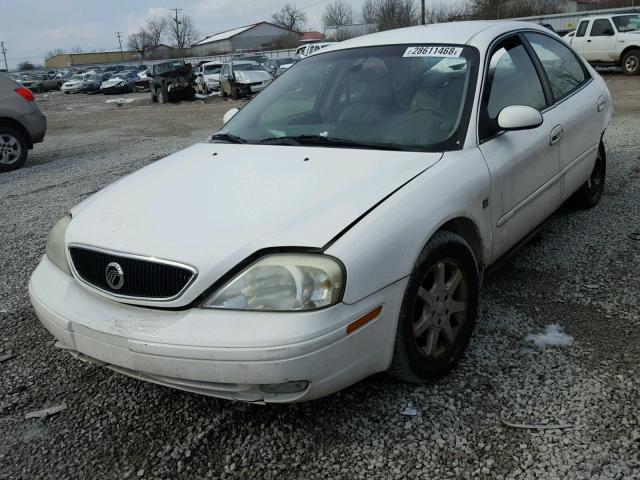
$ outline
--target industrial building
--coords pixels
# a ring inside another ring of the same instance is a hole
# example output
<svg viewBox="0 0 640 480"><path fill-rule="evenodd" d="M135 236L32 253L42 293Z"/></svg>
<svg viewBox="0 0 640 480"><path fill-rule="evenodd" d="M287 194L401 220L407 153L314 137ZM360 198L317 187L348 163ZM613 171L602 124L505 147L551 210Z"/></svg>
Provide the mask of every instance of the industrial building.
<svg viewBox="0 0 640 480"><path fill-rule="evenodd" d="M223 54L234 52L285 49L296 48L299 44L299 37L297 33L267 22L261 22L214 34L207 37L192 45L191 52L192 56L203 56Z"/></svg>
<svg viewBox="0 0 640 480"><path fill-rule="evenodd" d="M139 58L139 54L134 51L111 51L109 52L75 53L68 53L57 55L45 60L45 64L47 68L66 68L74 66L115 63L131 61L135 61Z"/></svg>

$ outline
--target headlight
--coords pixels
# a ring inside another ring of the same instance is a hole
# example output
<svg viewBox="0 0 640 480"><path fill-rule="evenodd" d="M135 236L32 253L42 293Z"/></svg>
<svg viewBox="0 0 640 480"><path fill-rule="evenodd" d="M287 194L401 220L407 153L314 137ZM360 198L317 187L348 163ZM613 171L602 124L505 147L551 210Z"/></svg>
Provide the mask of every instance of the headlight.
<svg viewBox="0 0 640 480"><path fill-rule="evenodd" d="M71 273L67 260L64 241L66 230L72 218L70 214L68 214L56 223L49 234L46 246L45 254L53 264L69 275L71 275Z"/></svg>
<svg viewBox="0 0 640 480"><path fill-rule="evenodd" d="M262 258L248 267L226 284L204 303L204 308L274 311L290 311L313 310L339 303L344 284L343 267L336 259L319 254L291 254L274 254Z"/></svg>

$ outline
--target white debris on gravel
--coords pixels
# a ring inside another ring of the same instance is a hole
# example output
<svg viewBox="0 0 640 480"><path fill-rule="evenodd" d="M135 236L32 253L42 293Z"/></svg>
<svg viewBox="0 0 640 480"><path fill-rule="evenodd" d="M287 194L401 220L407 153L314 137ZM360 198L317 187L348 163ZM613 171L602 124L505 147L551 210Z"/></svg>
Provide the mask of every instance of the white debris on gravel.
<svg viewBox="0 0 640 480"><path fill-rule="evenodd" d="M33 411L25 414L24 419L36 418L44 418L58 413L65 410L67 408L65 402L63 404L51 407L36 411Z"/></svg>
<svg viewBox="0 0 640 480"><path fill-rule="evenodd" d="M131 103L133 102L142 99L139 97L135 97L137 98L119 98L109 99L104 103L118 103L122 104L127 103Z"/></svg>
<svg viewBox="0 0 640 480"><path fill-rule="evenodd" d="M533 342L536 346L544 348L548 346L571 346L574 342L574 338L571 336L563 332L561 328L558 324L549 324L543 333L527 335L525 340L528 342Z"/></svg>
<svg viewBox="0 0 640 480"><path fill-rule="evenodd" d="M409 416L418 416L422 413L417 409L409 402L402 412L401 413L402 415Z"/></svg>

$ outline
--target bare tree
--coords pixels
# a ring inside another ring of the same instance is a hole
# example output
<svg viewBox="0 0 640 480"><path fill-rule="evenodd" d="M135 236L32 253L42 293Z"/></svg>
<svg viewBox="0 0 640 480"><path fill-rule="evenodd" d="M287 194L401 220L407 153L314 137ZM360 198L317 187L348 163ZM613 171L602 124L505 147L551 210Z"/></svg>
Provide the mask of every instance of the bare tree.
<svg viewBox="0 0 640 480"><path fill-rule="evenodd" d="M145 26L143 30L149 38L147 39L151 46L158 46L161 42L162 38L165 33L167 29L167 18L160 18L154 17L147 20ZM174 24L175 22L175 18L171 17Z"/></svg>
<svg viewBox="0 0 640 480"><path fill-rule="evenodd" d="M482 19L494 19L551 14L560 12L561 10L557 1L551 0L514 0L507 2L496 0L471 0L471 10L475 18Z"/></svg>
<svg viewBox="0 0 640 480"><path fill-rule="evenodd" d="M362 22L368 24L372 24L376 23L376 0L365 0L362 6L361 16Z"/></svg>
<svg viewBox="0 0 640 480"><path fill-rule="evenodd" d="M292 31L299 32L303 29L307 22L306 14L294 4L286 3L280 10L272 15L272 19L273 23L281 27Z"/></svg>
<svg viewBox="0 0 640 480"><path fill-rule="evenodd" d="M58 55L62 55L62 54L66 53L63 49L59 48L57 48L47 52L45 55L45 60L47 60Z"/></svg>
<svg viewBox="0 0 640 480"><path fill-rule="evenodd" d="M19 63L18 63L17 67L18 71L23 71L34 70L35 66L32 62L28 61L23 61Z"/></svg>
<svg viewBox="0 0 640 480"><path fill-rule="evenodd" d="M461 0L456 3L442 2L438 2L432 3L426 12L426 23L429 24L464 20L472 17L469 4L465 1Z"/></svg>
<svg viewBox="0 0 640 480"><path fill-rule="evenodd" d="M174 46L181 49L187 48L196 41L198 37L198 33L190 16L184 15L176 20L176 18L169 15L166 20L167 24L167 33Z"/></svg>
<svg viewBox="0 0 640 480"><path fill-rule="evenodd" d="M415 25L419 23L419 14L414 0L367 0L363 6L363 17L367 16L366 23L376 23L379 31Z"/></svg>
<svg viewBox="0 0 640 480"><path fill-rule="evenodd" d="M129 50L136 51L141 57L145 57L145 51L154 46L151 38L147 31L142 28L139 32L129 35L127 45Z"/></svg>
<svg viewBox="0 0 640 480"><path fill-rule="evenodd" d="M328 4L323 15L322 20L325 27L331 26L335 26L352 24L354 15L353 12L353 8L343 0L334 0Z"/></svg>

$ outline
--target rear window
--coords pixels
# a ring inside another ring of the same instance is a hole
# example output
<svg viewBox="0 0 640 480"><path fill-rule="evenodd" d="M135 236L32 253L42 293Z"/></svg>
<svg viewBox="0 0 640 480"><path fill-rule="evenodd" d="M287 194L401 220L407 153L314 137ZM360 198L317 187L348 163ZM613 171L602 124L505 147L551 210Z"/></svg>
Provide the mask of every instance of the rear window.
<svg viewBox="0 0 640 480"><path fill-rule="evenodd" d="M565 97L577 89L589 79L585 69L574 53L567 46L556 40L548 36L537 33L526 33L525 35L540 60L549 80L552 92L556 101Z"/></svg>

